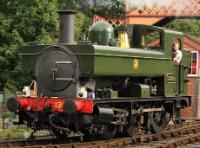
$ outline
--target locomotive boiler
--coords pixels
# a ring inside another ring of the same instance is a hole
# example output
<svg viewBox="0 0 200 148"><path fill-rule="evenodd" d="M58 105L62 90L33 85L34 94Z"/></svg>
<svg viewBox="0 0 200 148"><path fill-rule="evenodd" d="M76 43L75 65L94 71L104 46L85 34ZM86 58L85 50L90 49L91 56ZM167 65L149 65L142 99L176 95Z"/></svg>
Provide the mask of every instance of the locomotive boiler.
<svg viewBox="0 0 200 148"><path fill-rule="evenodd" d="M21 53L23 70L30 74L33 80L30 86L25 87L23 95L10 98L7 103L8 109L19 116L19 120L18 124L26 124L35 131L42 129L48 129L54 136L62 138L74 133L81 136L100 136L106 139L113 138L120 134L132 136L136 135L138 130L141 128L151 132L160 132L166 125L170 119L180 122L180 109L190 104L190 98L187 94L187 74L190 61L190 54L183 50L183 34L179 32L153 26L137 25L126 25L113 28L112 25L106 22L99 22L95 23L89 28L88 39L77 43L74 40L74 17L75 11L67 10L59 10L60 20L60 34L59 43L54 45L31 45L23 47ZM179 42L183 55L182 62L178 65L174 64L173 57L172 45L175 40Z"/></svg>

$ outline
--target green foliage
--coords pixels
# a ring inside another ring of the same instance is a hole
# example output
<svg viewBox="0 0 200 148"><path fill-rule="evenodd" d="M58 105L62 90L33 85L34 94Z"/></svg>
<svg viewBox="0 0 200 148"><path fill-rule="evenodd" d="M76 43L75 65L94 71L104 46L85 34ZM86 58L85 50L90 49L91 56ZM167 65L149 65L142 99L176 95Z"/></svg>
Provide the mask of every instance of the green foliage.
<svg viewBox="0 0 200 148"><path fill-rule="evenodd" d="M91 6L88 2L88 0L57 0L60 8L63 9L68 9L72 10L81 11L85 13L86 12L90 11Z"/></svg>
<svg viewBox="0 0 200 148"><path fill-rule="evenodd" d="M13 128L13 129L6 130L1 132L0 138L5 138L3 139L8 138L8 139L11 138L9 139L16 138L24 138L24 134L26 131L26 129Z"/></svg>
<svg viewBox="0 0 200 148"><path fill-rule="evenodd" d="M109 6L97 6L93 8L92 9L93 14L95 14L106 17L107 18L124 18L125 16L125 7L124 3L117 0L115 1Z"/></svg>
<svg viewBox="0 0 200 148"><path fill-rule="evenodd" d="M179 31L183 32L192 36L199 37L200 37L200 21L195 19L178 19L176 20L175 20L171 22L168 24L167 25L168 28Z"/></svg>
<svg viewBox="0 0 200 148"><path fill-rule="evenodd" d="M18 50L21 45L23 45L23 40L16 29L11 29L10 27L12 22L11 19L5 19L7 18L5 14L0 13L0 20L3 20L0 23L0 58L0 69L6 68L11 69L12 69L16 66L14 61L15 61L14 57L16 57L17 53Z"/></svg>
<svg viewBox="0 0 200 148"><path fill-rule="evenodd" d="M16 0L15 1L11 0L2 0L0 4L0 63L0 69L1 73L0 78L0 82L5 89L9 92L9 90L14 91L18 89L21 89L23 84L27 79L23 77L22 73L16 72L18 73L12 72L20 69L20 63L18 54L20 49L23 45L28 42L47 43L54 43L56 39L58 27L58 17L56 13L58 9L56 0L36 0L32 1Z"/></svg>
<svg viewBox="0 0 200 148"><path fill-rule="evenodd" d="M146 41L147 44L151 43L157 40L160 40L160 32L152 30L149 30L146 35L145 37Z"/></svg>
<svg viewBox="0 0 200 148"><path fill-rule="evenodd" d="M58 17L56 11L58 9L56 0L36 0L32 1L28 1L22 5L21 5L20 1L17 6L16 14L13 21L13 25L19 33L23 38L25 42L30 42L49 43L54 43L56 34L56 29L58 29ZM43 37L48 40L41 40L42 38ZM23 0L21 0L22 3Z"/></svg>
<svg viewBox="0 0 200 148"><path fill-rule="evenodd" d="M87 16L83 14L85 13L80 12L76 15L75 26L75 40L77 41L82 40L84 36L85 36L87 31L88 31L88 26L91 26L89 25L93 23L92 22L90 18Z"/></svg>

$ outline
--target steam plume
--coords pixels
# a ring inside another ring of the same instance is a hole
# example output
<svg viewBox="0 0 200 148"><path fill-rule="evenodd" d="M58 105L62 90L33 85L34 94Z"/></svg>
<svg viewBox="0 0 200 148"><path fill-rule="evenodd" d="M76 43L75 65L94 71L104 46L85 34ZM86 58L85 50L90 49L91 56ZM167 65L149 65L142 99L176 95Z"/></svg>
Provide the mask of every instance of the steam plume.
<svg viewBox="0 0 200 148"><path fill-rule="evenodd" d="M163 7L165 8L170 7L172 9L176 10L175 14L173 15L181 15L182 11L185 10L190 11L194 11L196 7L193 5L195 4L191 2L194 0L125 0L126 6L126 8L129 12L132 9L136 8L139 9L150 9L156 7Z"/></svg>

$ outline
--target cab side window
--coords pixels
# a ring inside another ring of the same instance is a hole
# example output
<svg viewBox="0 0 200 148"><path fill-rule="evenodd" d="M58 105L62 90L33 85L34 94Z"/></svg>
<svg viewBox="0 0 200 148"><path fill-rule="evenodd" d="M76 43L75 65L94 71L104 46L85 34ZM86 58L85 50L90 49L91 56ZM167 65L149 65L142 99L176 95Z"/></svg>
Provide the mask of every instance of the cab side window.
<svg viewBox="0 0 200 148"><path fill-rule="evenodd" d="M148 50L152 50L161 51L163 50L162 39L162 33L161 31L149 28L142 29L140 28L134 28L133 30L132 47L135 48L140 48Z"/></svg>
<svg viewBox="0 0 200 148"><path fill-rule="evenodd" d="M146 45L148 49L157 50L161 50L162 49L161 46L161 33L160 32L151 30L151 31L148 32L146 36Z"/></svg>

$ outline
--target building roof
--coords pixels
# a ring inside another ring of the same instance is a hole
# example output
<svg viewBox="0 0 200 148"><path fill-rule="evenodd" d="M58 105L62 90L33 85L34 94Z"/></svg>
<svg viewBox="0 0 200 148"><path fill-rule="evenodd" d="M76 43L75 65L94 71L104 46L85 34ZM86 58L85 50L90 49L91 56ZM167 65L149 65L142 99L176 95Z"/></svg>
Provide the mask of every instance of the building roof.
<svg viewBox="0 0 200 148"><path fill-rule="evenodd" d="M184 43L186 47L191 47L189 48L194 49L200 51L200 40L197 39L193 37L186 35L184 35Z"/></svg>
<svg viewBox="0 0 200 148"><path fill-rule="evenodd" d="M126 19L116 19L106 18L96 15L94 15L93 18L93 23L100 21L106 21L113 25L113 26L117 26L124 25L126 21L124 20Z"/></svg>

